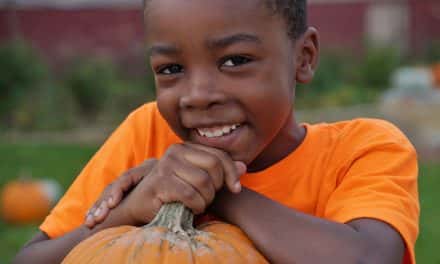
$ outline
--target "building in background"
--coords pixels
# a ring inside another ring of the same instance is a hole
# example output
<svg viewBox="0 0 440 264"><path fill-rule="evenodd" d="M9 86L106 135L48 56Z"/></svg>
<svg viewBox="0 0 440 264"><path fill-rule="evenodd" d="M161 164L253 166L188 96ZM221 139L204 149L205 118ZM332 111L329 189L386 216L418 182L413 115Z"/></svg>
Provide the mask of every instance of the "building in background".
<svg viewBox="0 0 440 264"><path fill-rule="evenodd" d="M322 39L324 47L341 47L342 49L351 48L357 50L362 50L367 45L382 45L395 47L405 53L417 54L440 39L440 0L309 0L309 20L311 25L314 25L320 29Z"/></svg>
<svg viewBox="0 0 440 264"><path fill-rule="evenodd" d="M63 62L79 54L87 55L108 56L129 68L137 68L144 63L143 48L143 23L140 0L0 0L0 43L16 38L23 38L29 41L54 63ZM321 31L322 47L360 52L368 45L390 45L405 53L417 54L440 39L440 0L309 0L309 22Z"/></svg>

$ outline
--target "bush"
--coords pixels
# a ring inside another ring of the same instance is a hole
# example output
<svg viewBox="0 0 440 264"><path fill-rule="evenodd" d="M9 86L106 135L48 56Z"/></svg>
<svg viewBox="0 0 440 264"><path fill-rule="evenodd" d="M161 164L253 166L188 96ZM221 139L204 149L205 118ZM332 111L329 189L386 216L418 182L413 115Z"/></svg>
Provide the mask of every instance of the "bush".
<svg viewBox="0 0 440 264"><path fill-rule="evenodd" d="M430 43L427 47L423 56L424 61L422 62L429 64L440 63L440 40L438 40Z"/></svg>
<svg viewBox="0 0 440 264"><path fill-rule="evenodd" d="M44 86L30 92L28 96L14 109L14 127L23 130L53 130L68 129L73 127L75 121L73 100L70 94L64 89L60 89L60 85L53 81L52 81Z"/></svg>
<svg viewBox="0 0 440 264"><path fill-rule="evenodd" d="M30 92L40 88L48 82L49 76L49 72L48 68L35 53L31 47L20 41L16 41L5 44L0 47L0 118L2 121L3 125L10 126L14 125L13 114L14 109L28 96Z"/></svg>
<svg viewBox="0 0 440 264"><path fill-rule="evenodd" d="M92 121L103 108L112 87L119 84L119 80L115 66L110 62L100 59L94 59L77 58L67 69L62 80L63 84L72 95L77 106L82 116Z"/></svg>
<svg viewBox="0 0 440 264"><path fill-rule="evenodd" d="M351 97L347 98L347 94L353 94L353 91L342 91L340 87L346 87L348 82L352 82L352 74L351 72L353 59L347 56L343 56L339 53L333 52L325 52L321 55L318 68L315 74L313 81L308 85L299 85L296 90L297 97L296 101L298 108L305 108L338 105L342 102L346 103L355 99ZM339 99L335 98L340 95L345 98ZM351 89L353 85L349 85ZM330 99L331 96L335 99Z"/></svg>
<svg viewBox="0 0 440 264"><path fill-rule="evenodd" d="M401 65L401 58L397 50L392 48L369 48L361 61L360 67L358 68L359 74L359 83L360 83L366 86L370 89L378 91L383 91L389 87L389 83L390 77L393 71Z"/></svg>
<svg viewBox="0 0 440 264"><path fill-rule="evenodd" d="M374 102L382 92L389 88L389 79L392 73L401 63L401 59L398 53L392 49L388 48L368 48L362 56L354 57L346 56L341 52L337 53L333 52L324 52L321 56L320 63L314 79L307 87L299 85L296 90L297 94L296 105L300 108L310 108L326 106L342 106Z"/></svg>

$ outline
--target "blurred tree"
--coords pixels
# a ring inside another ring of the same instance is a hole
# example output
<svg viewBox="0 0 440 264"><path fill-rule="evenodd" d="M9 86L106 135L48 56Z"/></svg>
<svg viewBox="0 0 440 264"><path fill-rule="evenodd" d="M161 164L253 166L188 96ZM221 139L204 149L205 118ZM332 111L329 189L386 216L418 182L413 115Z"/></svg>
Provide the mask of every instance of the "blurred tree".
<svg viewBox="0 0 440 264"><path fill-rule="evenodd" d="M37 89L46 83L49 77L49 72L48 68L38 57L30 47L21 41L15 41L1 45L0 48L0 118L2 121L3 125L10 126L13 122L13 109L27 96L30 91Z"/></svg>

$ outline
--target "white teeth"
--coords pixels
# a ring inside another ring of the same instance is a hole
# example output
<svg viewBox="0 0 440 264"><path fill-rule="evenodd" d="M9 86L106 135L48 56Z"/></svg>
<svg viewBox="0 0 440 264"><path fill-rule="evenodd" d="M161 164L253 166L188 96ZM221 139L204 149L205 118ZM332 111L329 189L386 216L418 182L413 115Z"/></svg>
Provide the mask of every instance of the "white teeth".
<svg viewBox="0 0 440 264"><path fill-rule="evenodd" d="M200 135L206 137L210 138L215 137L219 137L230 133L239 127L239 124L234 124L232 125L219 127L211 128L198 128L197 130Z"/></svg>
<svg viewBox="0 0 440 264"><path fill-rule="evenodd" d="M222 128L222 132L225 134L229 133L231 130L232 129L234 128L230 127L225 126L225 127Z"/></svg>
<svg viewBox="0 0 440 264"><path fill-rule="evenodd" d="M213 133L215 137L219 137L219 136L223 135L223 131L221 130L215 130L217 131L213 131L215 132Z"/></svg>

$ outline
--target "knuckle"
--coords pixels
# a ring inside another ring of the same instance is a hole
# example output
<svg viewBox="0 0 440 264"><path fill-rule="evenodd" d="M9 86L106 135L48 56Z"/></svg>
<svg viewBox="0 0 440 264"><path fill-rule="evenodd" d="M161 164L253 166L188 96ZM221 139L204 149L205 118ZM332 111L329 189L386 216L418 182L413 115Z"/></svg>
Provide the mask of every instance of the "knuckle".
<svg viewBox="0 0 440 264"><path fill-rule="evenodd" d="M195 195L195 191L189 188L186 188L181 191L181 195L183 199L189 201L194 199L196 194Z"/></svg>
<svg viewBox="0 0 440 264"><path fill-rule="evenodd" d="M206 162L208 167L211 168L215 169L219 167L220 165L220 161L217 157L211 156L206 156Z"/></svg>
<svg viewBox="0 0 440 264"><path fill-rule="evenodd" d="M174 144L170 146L169 146L166 152L166 155L173 155L173 154L182 150L182 145L180 144Z"/></svg>
<svg viewBox="0 0 440 264"><path fill-rule="evenodd" d="M102 197L103 196L104 196L110 192L111 192L114 187L115 184L114 183L110 183L104 190Z"/></svg>
<svg viewBox="0 0 440 264"><path fill-rule="evenodd" d="M153 165L158 162L158 159L154 158L150 158L150 159L145 160L142 165L143 167L147 167L147 168L151 166L152 165Z"/></svg>
<svg viewBox="0 0 440 264"><path fill-rule="evenodd" d="M205 211L206 205L203 201L200 202L195 204L193 210L195 214L199 214L204 212Z"/></svg>
<svg viewBox="0 0 440 264"><path fill-rule="evenodd" d="M197 185L201 188L206 189L210 187L211 187L212 183L211 179L208 174L205 173L198 177L197 181Z"/></svg>
<svg viewBox="0 0 440 264"><path fill-rule="evenodd" d="M132 168L128 170L121 176L123 177L118 178L117 183L121 183L129 181L131 177L132 178L134 176L135 172L135 168Z"/></svg>
<svg viewBox="0 0 440 264"><path fill-rule="evenodd" d="M227 160L225 159L229 159L229 158L228 154L224 151L219 149L213 149L212 151L216 153L216 155L222 159Z"/></svg>

